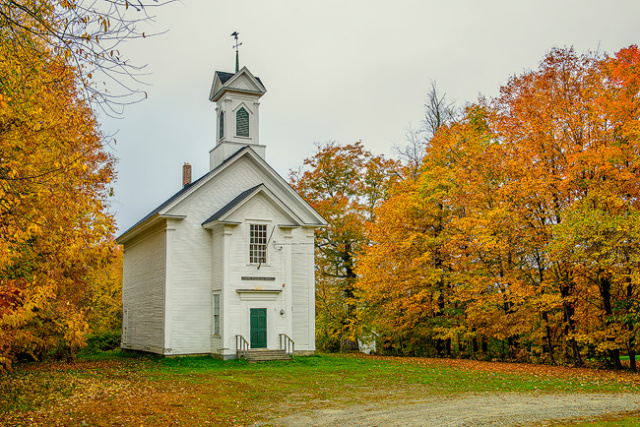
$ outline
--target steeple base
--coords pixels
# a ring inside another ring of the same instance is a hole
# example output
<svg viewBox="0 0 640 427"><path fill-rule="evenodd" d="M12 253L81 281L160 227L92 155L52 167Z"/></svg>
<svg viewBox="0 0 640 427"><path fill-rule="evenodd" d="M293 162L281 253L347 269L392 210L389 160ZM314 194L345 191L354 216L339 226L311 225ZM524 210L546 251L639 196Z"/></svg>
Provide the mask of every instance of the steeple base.
<svg viewBox="0 0 640 427"><path fill-rule="evenodd" d="M263 145L241 143L225 141L215 146L210 152L210 170L212 170L221 164L227 159L239 150L246 146L250 146L262 159L266 160L265 155L265 146Z"/></svg>

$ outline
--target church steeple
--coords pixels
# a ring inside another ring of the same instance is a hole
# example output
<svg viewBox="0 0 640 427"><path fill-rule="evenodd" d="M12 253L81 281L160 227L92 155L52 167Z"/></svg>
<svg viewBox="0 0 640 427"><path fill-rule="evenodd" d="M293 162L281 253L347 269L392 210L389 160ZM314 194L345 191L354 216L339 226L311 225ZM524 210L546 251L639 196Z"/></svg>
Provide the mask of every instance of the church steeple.
<svg viewBox="0 0 640 427"><path fill-rule="evenodd" d="M210 169L214 168L220 164L239 149L248 145L263 158L265 157L265 147L259 144L259 98L267 92L259 78L253 76L248 68L244 67L234 74L216 71L214 77L209 99L217 104L216 111L216 145L210 152Z"/></svg>

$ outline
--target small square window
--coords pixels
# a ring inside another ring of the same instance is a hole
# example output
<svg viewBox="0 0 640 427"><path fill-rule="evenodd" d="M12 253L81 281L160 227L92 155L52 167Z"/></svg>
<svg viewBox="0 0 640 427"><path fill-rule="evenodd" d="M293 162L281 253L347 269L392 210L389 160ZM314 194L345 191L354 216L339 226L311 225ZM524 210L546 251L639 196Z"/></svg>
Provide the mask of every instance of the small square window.
<svg viewBox="0 0 640 427"><path fill-rule="evenodd" d="M267 241L267 225L263 224L250 224L250 233L249 258L251 264L262 264L266 263Z"/></svg>

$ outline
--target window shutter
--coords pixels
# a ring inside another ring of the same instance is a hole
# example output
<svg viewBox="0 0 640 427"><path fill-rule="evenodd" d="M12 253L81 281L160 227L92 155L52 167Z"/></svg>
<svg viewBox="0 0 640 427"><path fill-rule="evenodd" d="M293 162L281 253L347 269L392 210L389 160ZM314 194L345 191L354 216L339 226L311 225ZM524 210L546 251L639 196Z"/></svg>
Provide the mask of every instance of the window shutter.
<svg viewBox="0 0 640 427"><path fill-rule="evenodd" d="M236 114L236 135L238 136L249 137L249 114L244 108L240 108Z"/></svg>
<svg viewBox="0 0 640 427"><path fill-rule="evenodd" d="M219 139L222 139L224 136L224 112L221 112L219 118Z"/></svg>

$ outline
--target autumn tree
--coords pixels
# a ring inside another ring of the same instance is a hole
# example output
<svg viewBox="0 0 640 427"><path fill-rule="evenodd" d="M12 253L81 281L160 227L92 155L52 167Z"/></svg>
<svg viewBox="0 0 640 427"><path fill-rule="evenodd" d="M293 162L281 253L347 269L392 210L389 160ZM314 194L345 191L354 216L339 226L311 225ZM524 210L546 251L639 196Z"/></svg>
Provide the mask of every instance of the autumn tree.
<svg viewBox="0 0 640 427"><path fill-rule="evenodd" d="M581 347L591 346L608 355L613 364L619 367L619 345L613 345L614 339L595 338L599 330L610 330L603 335L612 336L614 296L622 297L622 292L614 293L612 287L622 279L620 267L625 263L617 256L622 248L619 243L629 239L636 240L631 228L621 233L612 233L618 214L632 215L637 206L637 195L628 188L628 179L635 179L637 139L619 138L619 128L612 119L610 110L622 107L620 95L632 89L613 84L611 76L602 66L608 61L593 54L577 55L570 49L554 49L543 61L539 70L512 79L495 102L495 128L501 139L508 147L509 155L508 172L511 178L504 191L515 214L528 223L526 232L541 248L539 289L559 296L562 328L559 332L563 349L575 365L583 363ZM637 121L637 111L626 109L624 121ZM598 310L582 306L584 300L590 300ZM609 252L610 256L602 257L602 251ZM594 294L590 286L594 286L599 290ZM587 225L594 222L599 225L594 227Z"/></svg>
<svg viewBox="0 0 640 427"><path fill-rule="evenodd" d="M637 273L640 269L638 253L637 234L637 222L639 195L637 182L640 151L639 143L640 135L640 50L634 45L616 52L614 57L606 58L601 64L601 71L606 77L606 90L599 100L605 115L610 123L614 138L611 149L607 153L607 166L614 169L616 178L615 186L618 199L618 207L614 212L622 223L622 228L630 231L624 235L624 240L613 240L618 257L618 270L621 281L622 295L616 299L616 311L614 319L626 326L626 332L621 335L626 341L626 349L629 356L631 369L636 371L637 338L640 321L640 288Z"/></svg>
<svg viewBox="0 0 640 427"><path fill-rule="evenodd" d="M355 310L357 303L354 293L354 287L357 277L355 270L361 252L367 241L365 234L365 224L374 220L376 208L387 198L390 185L397 179L397 162L377 156L366 150L361 142L345 145L332 142L318 146L315 155L305 160L303 170L291 173L290 180L294 188L328 221L328 226L316 232L316 254L317 272L316 293L318 342L320 347L335 348L341 344L340 338L343 331L355 343Z"/></svg>
<svg viewBox="0 0 640 427"><path fill-rule="evenodd" d="M104 260L105 265L96 265L92 267L86 280L88 287L86 307L88 307L87 319L92 335L111 335L120 336L122 323L122 286L123 252L119 245L110 246L112 252Z"/></svg>
<svg viewBox="0 0 640 427"><path fill-rule="evenodd" d="M465 229L483 226L474 215L486 205L497 185L492 166L496 158L486 124L486 112L480 107L470 107L462 120L441 127L431 140L417 180L407 179L396 184L393 196L378 209L376 222L369 225L368 234L371 243L366 249L358 270L362 277L358 284L363 300L367 301L360 312L364 323L370 324L381 336L387 351L404 354L452 355L456 346L460 352L461 343L473 338L472 331L465 328L464 315L470 301L477 303L480 295L474 290L476 283L468 273L478 261L473 252L478 247L470 242L474 234L465 235ZM460 294L463 288L468 294ZM470 299L464 295L476 295Z"/></svg>
<svg viewBox="0 0 640 427"><path fill-rule="evenodd" d="M571 49L553 49L537 69L509 79L498 97L469 108L461 121L440 128L430 142L418 179L409 185L402 183L395 196L379 208L377 222L369 228L369 237L373 243L360 263L358 286L369 303L362 312L368 321L382 332L403 337L404 342L389 345L409 347L414 352L450 338L462 353L465 343L486 348L492 342L499 345L502 358L583 364L586 356L606 358L612 366L621 367L620 353L627 353L635 370L638 310L638 156L640 66L637 46L632 46L611 57L590 54L578 55Z"/></svg>
<svg viewBox="0 0 640 427"><path fill-rule="evenodd" d="M58 26L54 8L38 1L41 21L28 15L22 15L21 26L0 26L0 211L0 366L7 367L21 354L37 358L52 352L67 357L83 343L87 325L85 316L87 276L91 269L104 264L112 250L113 219L105 212L109 183L114 176L113 159L104 149L96 120L81 92L78 71L67 55L43 41L34 31L43 25ZM2 5L3 17L7 12L7 5Z"/></svg>

